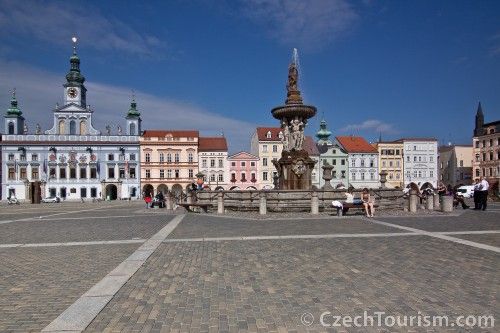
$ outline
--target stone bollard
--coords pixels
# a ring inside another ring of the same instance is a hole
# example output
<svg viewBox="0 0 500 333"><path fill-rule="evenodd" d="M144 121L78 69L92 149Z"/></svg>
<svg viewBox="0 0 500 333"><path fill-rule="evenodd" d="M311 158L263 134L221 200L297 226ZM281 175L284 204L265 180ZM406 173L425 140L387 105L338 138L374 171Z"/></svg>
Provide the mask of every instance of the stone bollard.
<svg viewBox="0 0 500 333"><path fill-rule="evenodd" d="M218 194L218 198L217 213L220 214L224 214L224 203L223 192L219 192Z"/></svg>
<svg viewBox="0 0 500 333"><path fill-rule="evenodd" d="M429 195L426 198L426 209L429 210L433 210L434 208L434 200L433 196Z"/></svg>
<svg viewBox="0 0 500 333"><path fill-rule="evenodd" d="M434 194L433 196L434 204L434 210L440 210L440 198L438 194Z"/></svg>
<svg viewBox="0 0 500 333"><path fill-rule="evenodd" d="M452 212L453 210L453 196L442 196L442 208L441 206L442 212Z"/></svg>
<svg viewBox="0 0 500 333"><path fill-rule="evenodd" d="M186 203L190 203L189 204L193 203L192 201L192 197L190 192L189 190L186 194Z"/></svg>
<svg viewBox="0 0 500 333"><path fill-rule="evenodd" d="M410 190L409 203L409 209L411 213L416 213L417 211L417 206L419 199L415 190Z"/></svg>
<svg viewBox="0 0 500 333"><path fill-rule="evenodd" d="M172 201L172 197L170 193L167 193L166 198L166 209L168 210L172 210L173 208Z"/></svg>
<svg viewBox="0 0 500 333"><path fill-rule="evenodd" d="M311 203L311 214L315 215L319 214L319 204L318 193L315 191L312 192Z"/></svg>
<svg viewBox="0 0 500 333"><path fill-rule="evenodd" d="M264 192L259 193L260 199L259 211L260 215L266 215L267 213L267 202L266 193Z"/></svg>

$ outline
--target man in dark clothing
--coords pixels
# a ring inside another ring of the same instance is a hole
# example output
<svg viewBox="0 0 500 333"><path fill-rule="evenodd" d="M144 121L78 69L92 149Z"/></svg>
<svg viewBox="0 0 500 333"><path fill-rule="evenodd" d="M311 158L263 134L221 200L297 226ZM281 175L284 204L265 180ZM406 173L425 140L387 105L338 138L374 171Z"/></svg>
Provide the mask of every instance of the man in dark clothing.
<svg viewBox="0 0 500 333"><path fill-rule="evenodd" d="M480 182L478 178L475 179L474 187L474 191L473 195L474 201L474 210L478 210L480 209L481 195L482 194L481 190L481 186Z"/></svg>

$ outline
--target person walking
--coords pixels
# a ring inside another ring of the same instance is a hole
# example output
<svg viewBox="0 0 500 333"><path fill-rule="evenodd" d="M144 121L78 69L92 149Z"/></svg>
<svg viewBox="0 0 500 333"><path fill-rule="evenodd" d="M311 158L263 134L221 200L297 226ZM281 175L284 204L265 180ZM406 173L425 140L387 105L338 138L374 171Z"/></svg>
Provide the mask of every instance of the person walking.
<svg viewBox="0 0 500 333"><path fill-rule="evenodd" d="M483 176L481 179L481 201L480 208L484 211L486 210L487 206L488 193L489 189L489 184L485 177Z"/></svg>
<svg viewBox="0 0 500 333"><path fill-rule="evenodd" d="M370 194L368 189L366 188L364 188L362 192L361 200L362 200L365 211L367 217L374 217L374 199Z"/></svg>
<svg viewBox="0 0 500 333"><path fill-rule="evenodd" d="M473 198L474 200L474 210L478 210L480 209L481 195L481 188L480 179L478 178L475 179L474 188Z"/></svg>

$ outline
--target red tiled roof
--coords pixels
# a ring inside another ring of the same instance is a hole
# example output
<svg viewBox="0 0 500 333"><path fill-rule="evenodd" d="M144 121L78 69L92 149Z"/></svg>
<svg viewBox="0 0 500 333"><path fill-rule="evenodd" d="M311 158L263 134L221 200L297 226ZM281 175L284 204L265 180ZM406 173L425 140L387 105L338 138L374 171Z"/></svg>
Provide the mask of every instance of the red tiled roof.
<svg viewBox="0 0 500 333"><path fill-rule="evenodd" d="M198 137L199 135L199 131L191 130L147 130L143 132L143 137L167 137L165 136L170 135L173 137Z"/></svg>
<svg viewBox="0 0 500 333"><path fill-rule="evenodd" d="M335 138L341 144L348 153L378 153L378 150L368 143L364 138L355 136L339 136Z"/></svg>
<svg viewBox="0 0 500 333"><path fill-rule="evenodd" d="M200 137L198 141L199 146L198 147L198 151L202 152L215 151L227 151L228 149L227 142L225 137Z"/></svg>
<svg viewBox="0 0 500 333"><path fill-rule="evenodd" d="M319 156L320 154L316 144L311 136L306 136L304 142L304 149L307 151L310 156Z"/></svg>
<svg viewBox="0 0 500 333"><path fill-rule="evenodd" d="M282 131L281 128L277 127L258 127L257 130L258 141L282 141L279 137L279 133ZM267 133L271 131L271 138L267 138Z"/></svg>

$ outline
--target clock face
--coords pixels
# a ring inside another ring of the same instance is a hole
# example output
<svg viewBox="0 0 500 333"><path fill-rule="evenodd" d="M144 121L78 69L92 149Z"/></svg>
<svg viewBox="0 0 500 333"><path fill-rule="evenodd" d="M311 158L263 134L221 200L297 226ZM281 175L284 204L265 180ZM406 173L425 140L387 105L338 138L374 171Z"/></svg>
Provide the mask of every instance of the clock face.
<svg viewBox="0 0 500 333"><path fill-rule="evenodd" d="M77 89L72 87L68 89L67 93L70 98L74 98L77 97L78 93L78 90Z"/></svg>

